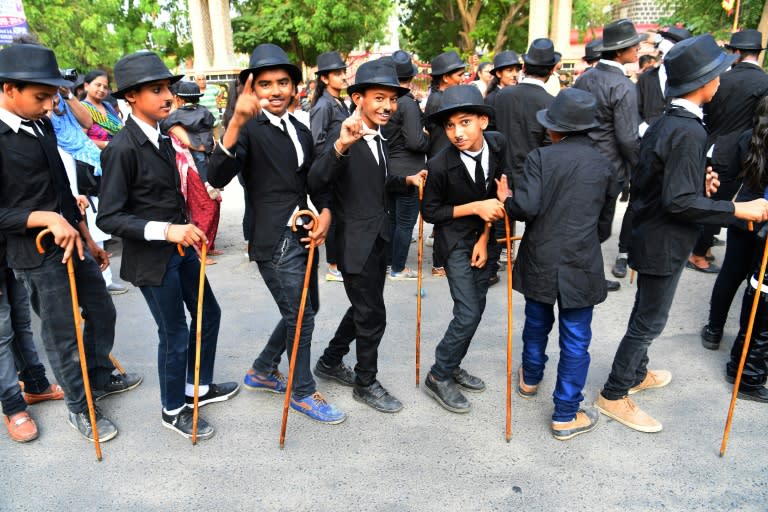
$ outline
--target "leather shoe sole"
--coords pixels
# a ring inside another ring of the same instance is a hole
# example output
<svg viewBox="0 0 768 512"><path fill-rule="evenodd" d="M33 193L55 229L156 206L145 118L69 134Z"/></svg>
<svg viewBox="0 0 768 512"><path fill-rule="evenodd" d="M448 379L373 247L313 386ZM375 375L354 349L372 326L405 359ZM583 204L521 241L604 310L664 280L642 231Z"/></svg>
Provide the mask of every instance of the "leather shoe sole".
<svg viewBox="0 0 768 512"><path fill-rule="evenodd" d="M764 403L768 403L768 388L763 387L749 390L739 390L738 395L739 399ZM735 378L730 376L731 375L726 375L726 381L730 384L735 384Z"/></svg>
<svg viewBox="0 0 768 512"><path fill-rule="evenodd" d="M718 274L721 268L713 263L710 263L708 267L700 267L694 264L687 260L686 264L686 268L708 274Z"/></svg>
<svg viewBox="0 0 768 512"><path fill-rule="evenodd" d="M441 406L448 411L461 414L470 412L472 407L470 402L466 401L467 407L459 407L449 404L440 394L434 384L430 385L430 377L428 376L425 381L424 392L431 397Z"/></svg>

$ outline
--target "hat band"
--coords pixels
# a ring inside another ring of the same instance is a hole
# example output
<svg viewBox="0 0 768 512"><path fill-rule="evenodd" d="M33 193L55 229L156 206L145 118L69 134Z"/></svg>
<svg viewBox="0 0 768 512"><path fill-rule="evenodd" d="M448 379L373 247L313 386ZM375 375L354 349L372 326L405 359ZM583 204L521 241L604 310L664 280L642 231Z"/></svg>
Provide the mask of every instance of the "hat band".
<svg viewBox="0 0 768 512"><path fill-rule="evenodd" d="M716 59L705 66L698 68L694 74L679 78L675 77L673 78L668 75L668 82L670 85L677 86L692 82L706 75L719 66L725 58L725 55L721 53Z"/></svg>

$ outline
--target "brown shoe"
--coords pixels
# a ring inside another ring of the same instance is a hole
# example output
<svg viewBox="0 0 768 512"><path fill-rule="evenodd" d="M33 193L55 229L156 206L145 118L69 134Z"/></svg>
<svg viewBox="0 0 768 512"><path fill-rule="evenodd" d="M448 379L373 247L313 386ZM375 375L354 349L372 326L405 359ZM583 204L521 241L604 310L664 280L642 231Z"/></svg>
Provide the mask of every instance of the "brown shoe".
<svg viewBox="0 0 768 512"><path fill-rule="evenodd" d="M597 427L599 420L599 413L595 410L591 408L586 410L582 409L578 411L575 418L569 422L552 422L551 431L554 438L558 440L568 440L578 435L590 432Z"/></svg>
<svg viewBox="0 0 768 512"><path fill-rule="evenodd" d="M632 429L642 432L649 433L660 432L662 429L662 424L643 411L627 396L617 400L609 400L603 397L601 393L599 393L594 405L601 413L619 422Z"/></svg>
<svg viewBox="0 0 768 512"><path fill-rule="evenodd" d="M27 411L22 411L10 417L4 416L4 422L8 431L10 438L17 442L23 443L31 441L38 437L38 432L36 424Z"/></svg>
<svg viewBox="0 0 768 512"><path fill-rule="evenodd" d="M664 370L648 370L644 380L639 384L629 389L627 394L631 395L644 390L649 389L661 388L667 385L671 382L672 378L671 372Z"/></svg>
<svg viewBox="0 0 768 512"><path fill-rule="evenodd" d="M537 393L538 385L527 385L524 381L523 367L521 365L518 370L518 382L517 391L520 396L527 399L533 398Z"/></svg>
<svg viewBox="0 0 768 512"><path fill-rule="evenodd" d="M57 384L53 383L42 393L24 393L24 398L27 404L32 405L43 401L54 400L62 400L64 397L64 393L62 388Z"/></svg>
<svg viewBox="0 0 768 512"><path fill-rule="evenodd" d="M431 273L433 277L446 277L446 273L444 267L432 267L432 269Z"/></svg>

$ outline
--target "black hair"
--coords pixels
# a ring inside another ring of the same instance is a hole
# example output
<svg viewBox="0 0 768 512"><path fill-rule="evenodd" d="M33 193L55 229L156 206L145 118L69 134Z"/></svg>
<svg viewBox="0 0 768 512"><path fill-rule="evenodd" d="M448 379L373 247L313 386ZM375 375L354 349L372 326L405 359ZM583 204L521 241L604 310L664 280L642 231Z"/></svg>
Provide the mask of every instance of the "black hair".
<svg viewBox="0 0 768 512"><path fill-rule="evenodd" d="M0 82L0 92L2 91L3 85L8 84L15 87L17 90L21 91L28 86L32 85L32 82L27 82L15 80L5 80Z"/></svg>
<svg viewBox="0 0 768 512"><path fill-rule="evenodd" d="M500 89L500 80L494 73L492 79L490 82L486 90L486 97L492 92L495 90Z"/></svg>
<svg viewBox="0 0 768 512"><path fill-rule="evenodd" d="M90 83L97 78L102 76L108 79L108 75L106 71L97 69L93 70L86 74L83 80L83 83Z"/></svg>
<svg viewBox="0 0 768 512"><path fill-rule="evenodd" d="M608 60L615 60L618 54L618 50L602 50L601 53L601 59Z"/></svg>
<svg viewBox="0 0 768 512"><path fill-rule="evenodd" d="M478 64L477 73L478 78L479 80L479 75L485 68L490 67L492 66L492 62L485 61Z"/></svg>
<svg viewBox="0 0 768 512"><path fill-rule="evenodd" d="M651 63L656 61L656 58L652 55L643 55L639 57L638 64L639 68L642 69L647 63Z"/></svg>
<svg viewBox="0 0 768 512"><path fill-rule="evenodd" d="M761 50L749 50L739 49L738 51L740 56L739 59L742 60L747 57L751 57L757 59L759 55L761 52Z"/></svg>
<svg viewBox="0 0 768 512"><path fill-rule="evenodd" d="M768 179L766 152L768 148L768 96L764 96L757 104L753 120L753 127L748 149L746 154L742 163L744 185L754 190L764 191L768 185Z"/></svg>
<svg viewBox="0 0 768 512"><path fill-rule="evenodd" d="M319 75L317 81L316 79L316 84L313 95L310 101L310 107L314 107L316 103L323 94L326 89L326 85L324 81L319 78L324 77L322 76L328 77L328 73L323 73Z"/></svg>
<svg viewBox="0 0 768 512"><path fill-rule="evenodd" d="M433 91L439 91L440 86L442 77L442 75L433 75L431 78L430 86L429 88Z"/></svg>
<svg viewBox="0 0 768 512"><path fill-rule="evenodd" d="M550 66L534 65L524 64L524 72L526 76L541 78L547 78L553 70L554 66Z"/></svg>

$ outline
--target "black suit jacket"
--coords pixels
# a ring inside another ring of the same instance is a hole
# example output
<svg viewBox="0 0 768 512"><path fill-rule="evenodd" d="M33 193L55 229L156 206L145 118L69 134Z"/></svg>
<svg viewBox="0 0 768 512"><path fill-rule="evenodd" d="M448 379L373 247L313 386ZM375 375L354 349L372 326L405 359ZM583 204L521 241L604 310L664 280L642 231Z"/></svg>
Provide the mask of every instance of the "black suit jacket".
<svg viewBox="0 0 768 512"><path fill-rule="evenodd" d="M490 180L485 194L481 194L471 178L458 150L452 144L426 162L429 174L424 192L422 211L425 220L434 224L434 251L437 259L444 261L460 240L468 240L473 245L482 233L484 225L483 219L475 215L453 218L453 207L497 196L495 180L501 178L505 161L506 142L502 134L495 132L485 132L485 137L489 151L489 169L488 176ZM474 173L474 168L469 171Z"/></svg>
<svg viewBox="0 0 768 512"><path fill-rule="evenodd" d="M215 187L222 188L241 171L248 196L251 213L250 223L251 227L249 257L254 261L270 260L295 207L307 208L307 174L314 157L312 133L300 122L290 115L291 121L296 130L304 155L304 164L299 167L295 148L289 136L269 121L265 114L261 113L242 127L235 148L229 151L235 153L236 158L229 158L218 145L211 156L208 173L209 183ZM323 188L311 196L316 209L330 208L331 197Z"/></svg>
<svg viewBox="0 0 768 512"><path fill-rule="evenodd" d="M360 273L373 248L376 239L380 237L386 241L390 240L390 227L386 207L386 193L409 194L411 187L406 186L405 177L391 174L383 175L365 139L360 139L351 146L344 157L339 159L331 146L316 158L310 169L308 177L309 191L315 193L332 187L334 196L332 212L335 217L339 267L346 273L355 274ZM339 133L338 128L328 140L337 141ZM387 142L383 142L384 154L388 154Z"/></svg>
<svg viewBox="0 0 768 512"><path fill-rule="evenodd" d="M412 175L424 168L425 160L425 154L429 146L429 139L424 131L423 117L417 101L410 93L398 98L397 109L387 124L381 127L382 135L387 139L390 161L389 171L393 174L404 176Z"/></svg>
<svg viewBox="0 0 768 512"><path fill-rule="evenodd" d="M124 126L102 152L101 163L104 170L99 206L96 222L98 227L106 232L120 236L123 240L123 254L120 274L121 278L137 286L159 286L162 282L168 261L177 245L164 241L147 241L144 237L144 229L148 221L169 222L175 224L187 224L186 204L180 189L180 180L175 161L175 153L168 138L164 139L159 151L130 116Z"/></svg>
<svg viewBox="0 0 768 512"><path fill-rule="evenodd" d="M659 78L659 66L640 74L636 84L638 109L640 120L645 122L650 125L654 121L663 115L667 102L661 89Z"/></svg>

